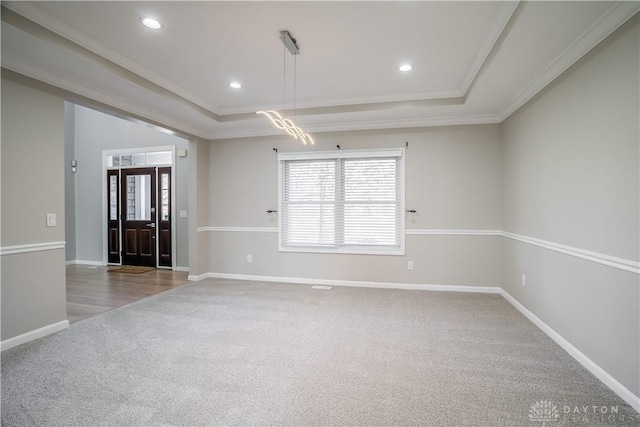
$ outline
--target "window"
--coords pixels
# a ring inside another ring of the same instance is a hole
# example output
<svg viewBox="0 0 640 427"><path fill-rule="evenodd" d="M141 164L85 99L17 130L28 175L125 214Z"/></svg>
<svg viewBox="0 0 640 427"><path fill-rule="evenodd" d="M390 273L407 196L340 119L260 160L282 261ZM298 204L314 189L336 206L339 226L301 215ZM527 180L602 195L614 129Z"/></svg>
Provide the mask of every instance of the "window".
<svg viewBox="0 0 640 427"><path fill-rule="evenodd" d="M153 152L109 155L107 157L107 168L123 167L127 167L136 166L134 167L149 165L147 166L160 165L172 165L172 151L161 151L159 152Z"/></svg>
<svg viewBox="0 0 640 427"><path fill-rule="evenodd" d="M385 254L404 255L404 149L393 150L317 152L313 153L279 153L279 247L281 251Z"/></svg>

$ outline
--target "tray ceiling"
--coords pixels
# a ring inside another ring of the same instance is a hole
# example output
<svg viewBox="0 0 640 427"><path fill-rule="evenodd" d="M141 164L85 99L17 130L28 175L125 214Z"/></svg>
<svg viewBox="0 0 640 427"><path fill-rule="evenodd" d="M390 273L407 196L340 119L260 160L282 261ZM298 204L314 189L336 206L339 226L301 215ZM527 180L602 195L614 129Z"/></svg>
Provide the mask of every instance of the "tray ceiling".
<svg viewBox="0 0 640 427"><path fill-rule="evenodd" d="M265 109L296 110L297 122L309 132L500 122L638 11L638 2L158 2L3 2L2 43L2 67L64 89L70 93L158 123L183 133L210 139L274 134L271 124L254 112ZM278 32L287 29L296 37L301 53L295 57L285 51ZM163 28L150 31L139 22L146 16L156 17ZM401 63L410 63L414 68L407 73L397 70ZM231 81L241 82L242 89L229 88Z"/></svg>

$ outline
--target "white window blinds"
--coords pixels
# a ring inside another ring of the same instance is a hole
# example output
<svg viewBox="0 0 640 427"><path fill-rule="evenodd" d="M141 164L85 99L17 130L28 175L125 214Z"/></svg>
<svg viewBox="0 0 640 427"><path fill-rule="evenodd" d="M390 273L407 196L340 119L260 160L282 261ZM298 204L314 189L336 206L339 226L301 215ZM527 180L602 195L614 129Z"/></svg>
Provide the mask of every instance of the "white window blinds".
<svg viewBox="0 0 640 427"><path fill-rule="evenodd" d="M279 226L280 250L291 251L404 254L404 207L403 150L389 150L385 151L348 151L325 153L301 154L285 153L279 155L280 169L280 187Z"/></svg>

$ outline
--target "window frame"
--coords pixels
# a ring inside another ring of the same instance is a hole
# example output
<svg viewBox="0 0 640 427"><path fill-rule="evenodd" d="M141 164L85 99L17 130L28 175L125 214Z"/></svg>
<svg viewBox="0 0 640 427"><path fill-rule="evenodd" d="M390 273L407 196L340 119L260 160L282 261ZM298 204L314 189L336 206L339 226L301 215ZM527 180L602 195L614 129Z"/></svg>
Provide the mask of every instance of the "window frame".
<svg viewBox="0 0 640 427"><path fill-rule="evenodd" d="M405 252L405 155L405 147L386 149L367 149L307 152L292 152L278 153L277 159L278 177L278 252L307 253L352 254L404 256ZM354 159L389 158L392 157L398 158L398 191L399 203L398 210L399 232L399 246L377 245L308 246L300 245L283 245L283 219L284 215L283 202L283 161L299 160L303 161L324 160Z"/></svg>

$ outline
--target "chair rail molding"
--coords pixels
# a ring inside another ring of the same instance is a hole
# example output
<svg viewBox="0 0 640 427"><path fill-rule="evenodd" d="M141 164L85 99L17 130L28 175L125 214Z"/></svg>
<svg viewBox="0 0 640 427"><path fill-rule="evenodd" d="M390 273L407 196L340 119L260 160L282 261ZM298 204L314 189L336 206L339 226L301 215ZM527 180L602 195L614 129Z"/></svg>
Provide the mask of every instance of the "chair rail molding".
<svg viewBox="0 0 640 427"><path fill-rule="evenodd" d="M6 246L0 247L0 256L16 254L36 252L53 250L64 249L66 243L63 241L59 241L57 242L47 242L26 244L18 245Z"/></svg>

